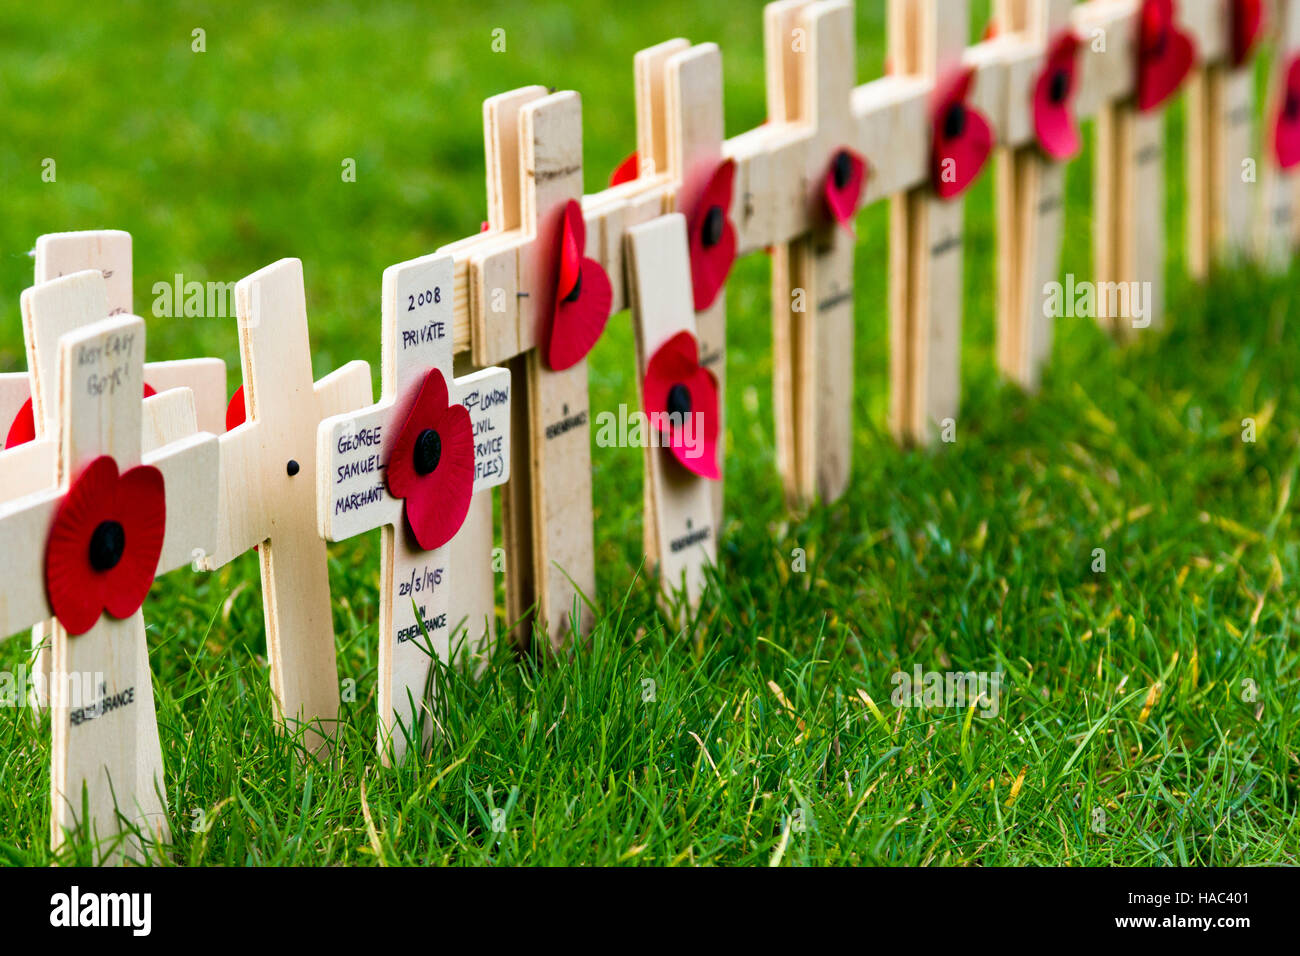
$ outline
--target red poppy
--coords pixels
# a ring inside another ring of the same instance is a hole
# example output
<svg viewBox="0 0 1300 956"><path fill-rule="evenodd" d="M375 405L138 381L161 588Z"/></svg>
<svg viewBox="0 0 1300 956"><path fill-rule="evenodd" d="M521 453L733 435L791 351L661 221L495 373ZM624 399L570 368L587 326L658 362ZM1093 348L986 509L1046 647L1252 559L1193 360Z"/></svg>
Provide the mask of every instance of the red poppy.
<svg viewBox="0 0 1300 956"><path fill-rule="evenodd" d="M36 435L33 404L30 396L21 407L14 419L7 434L4 446L6 449L35 440ZM146 383L143 388L143 396L147 398L156 394L155 390Z"/></svg>
<svg viewBox="0 0 1300 956"><path fill-rule="evenodd" d="M1080 45L1078 37L1071 31L1062 32L1051 44L1046 63L1036 82L1033 100L1033 112L1036 135L1041 148L1050 157L1057 160L1067 160L1075 156L1081 148L1082 141L1072 106L1076 85L1077 51Z"/></svg>
<svg viewBox="0 0 1300 956"><path fill-rule="evenodd" d="M853 235L852 220L859 206L867 175L867 165L860 155L846 147L841 147L833 156L826 174L823 189L826 206L833 218Z"/></svg>
<svg viewBox="0 0 1300 956"><path fill-rule="evenodd" d="M609 180L609 186L613 187L624 183L636 180L639 176L639 161L637 153L633 152L621 162L611 174Z"/></svg>
<svg viewBox="0 0 1300 956"><path fill-rule="evenodd" d="M1233 0L1231 11L1231 61L1234 67L1244 66L1254 52L1263 31L1263 7L1262 0Z"/></svg>
<svg viewBox="0 0 1300 956"><path fill-rule="evenodd" d="M710 307L723 287L736 257L737 240L734 226L729 216L733 195L735 160L729 159L719 164L702 191L693 211L690 223L690 252L694 305L696 311L702 311Z"/></svg>
<svg viewBox="0 0 1300 956"><path fill-rule="evenodd" d="M585 225L580 204L575 200L570 200L563 211L559 264L553 318L546 350L548 365L554 371L567 369L585 358L602 334L612 310L612 289L609 279L600 263L583 255L585 248Z"/></svg>
<svg viewBox="0 0 1300 956"><path fill-rule="evenodd" d="M160 471L152 466L137 466L119 475L117 464L109 455L94 459L77 477L57 509L45 550L45 580L48 599L56 617L70 635L80 635L91 629L104 612L118 619L128 618L140 609L153 581L161 553L166 523L164 480Z"/></svg>
<svg viewBox="0 0 1300 956"><path fill-rule="evenodd" d="M459 530L467 515L473 491L475 459L471 417L463 405L449 403L447 384L440 370L430 369L401 427L386 464L386 485L393 495L404 500L407 523L422 549L431 550L445 545Z"/></svg>
<svg viewBox="0 0 1300 956"><path fill-rule="evenodd" d="M720 474L717 457L719 400L717 382L713 373L700 366L698 344L691 332L682 331L663 344L649 360L643 384L644 401L651 424L668 437L668 446L679 463L689 471L706 479L719 480Z"/></svg>
<svg viewBox="0 0 1300 956"><path fill-rule="evenodd" d="M1140 111L1146 112L1158 107L1177 91L1192 68L1195 60L1195 49L1191 38L1176 25L1174 0L1144 0L1140 15L1138 51L1137 103Z"/></svg>
<svg viewBox="0 0 1300 956"><path fill-rule="evenodd" d="M1289 170L1300 164L1300 55L1291 60L1286 72L1286 84L1283 98L1274 127L1273 142L1275 158L1280 169Z"/></svg>
<svg viewBox="0 0 1300 956"><path fill-rule="evenodd" d="M934 188L940 198L949 199L961 195L979 175L992 152L993 134L987 120L966 102L974 76L973 67L956 71L949 79L936 87L933 116L932 173Z"/></svg>

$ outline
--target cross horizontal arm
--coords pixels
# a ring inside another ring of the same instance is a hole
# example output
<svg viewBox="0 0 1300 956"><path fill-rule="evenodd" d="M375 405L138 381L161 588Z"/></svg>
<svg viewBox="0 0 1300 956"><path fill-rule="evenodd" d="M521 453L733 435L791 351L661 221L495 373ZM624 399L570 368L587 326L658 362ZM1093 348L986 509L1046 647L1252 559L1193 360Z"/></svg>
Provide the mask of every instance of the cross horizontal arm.
<svg viewBox="0 0 1300 956"><path fill-rule="evenodd" d="M44 545L62 494L56 487L0 505L0 540L8 543L0 553L0 636L6 637L53 617L46 593L44 574Z"/></svg>

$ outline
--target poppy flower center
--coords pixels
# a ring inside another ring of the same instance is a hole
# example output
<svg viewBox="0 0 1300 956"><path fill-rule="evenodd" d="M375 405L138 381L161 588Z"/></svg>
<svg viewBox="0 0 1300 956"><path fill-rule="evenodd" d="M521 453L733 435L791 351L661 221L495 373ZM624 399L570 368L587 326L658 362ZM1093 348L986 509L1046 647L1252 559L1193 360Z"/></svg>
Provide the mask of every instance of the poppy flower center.
<svg viewBox="0 0 1300 956"><path fill-rule="evenodd" d="M564 297L563 302L570 303L577 301L581 291L582 283L582 273L580 269L574 283L573 287L569 293Z"/></svg>
<svg viewBox="0 0 1300 956"><path fill-rule="evenodd" d="M1050 100L1054 103L1059 104L1064 102L1069 91L1069 77L1067 71L1063 69L1058 69L1053 74L1050 81L1049 94Z"/></svg>
<svg viewBox="0 0 1300 956"><path fill-rule="evenodd" d="M702 230L702 241L706 248L715 246L722 240L725 216L721 206L715 205L709 208L704 220Z"/></svg>
<svg viewBox="0 0 1300 956"><path fill-rule="evenodd" d="M88 555L91 566L97 572L106 572L117 566L123 556L126 544L124 528L118 521L106 520L97 526L91 536Z"/></svg>
<svg viewBox="0 0 1300 956"><path fill-rule="evenodd" d="M1300 94L1294 91L1288 91L1285 101L1284 108L1284 113L1287 119L1293 121L1300 117Z"/></svg>
<svg viewBox="0 0 1300 956"><path fill-rule="evenodd" d="M946 113L944 125L944 134L947 139L957 139L964 133L967 117L964 103L954 103Z"/></svg>
<svg viewBox="0 0 1300 956"><path fill-rule="evenodd" d="M670 388L667 399L667 407L670 414L682 418L692 412L692 401L691 394L687 386L682 383L676 383Z"/></svg>
<svg viewBox="0 0 1300 956"><path fill-rule="evenodd" d="M1148 7L1144 18L1143 29L1143 35L1146 51L1153 56L1160 57L1164 51L1169 37L1169 23L1163 19L1154 7Z"/></svg>
<svg viewBox="0 0 1300 956"><path fill-rule="evenodd" d="M832 166L832 177L836 189L843 190L849 183L852 173L852 165L850 157L846 151L841 150L835 155Z"/></svg>
<svg viewBox="0 0 1300 956"><path fill-rule="evenodd" d="M441 439L439 433L432 429L425 429L418 436L415 443L413 457L414 468L418 475L423 476L428 475L436 469L440 461L441 455Z"/></svg>

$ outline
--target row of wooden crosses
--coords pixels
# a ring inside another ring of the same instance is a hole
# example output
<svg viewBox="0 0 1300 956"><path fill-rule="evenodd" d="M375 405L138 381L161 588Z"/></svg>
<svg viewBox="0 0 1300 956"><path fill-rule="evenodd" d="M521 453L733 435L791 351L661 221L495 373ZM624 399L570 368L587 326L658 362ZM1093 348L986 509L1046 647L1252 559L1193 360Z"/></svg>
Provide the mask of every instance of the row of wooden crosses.
<svg viewBox="0 0 1300 956"><path fill-rule="evenodd" d="M210 571L255 548L260 556L270 682L283 721L311 754L325 752L340 703L325 545L380 528L379 734L382 759L397 762L429 737L432 661L449 657L455 639L480 647L495 638L497 570L506 572L506 621L528 623L515 633L555 648L591 629L595 588L587 356L614 311L631 308L646 436L645 550L668 595L698 602L722 517L727 279L736 257L764 249L771 253L775 415L780 476L791 507L838 499L849 483L853 430L854 217L867 203L890 198L891 423L900 440L927 443L958 418L964 193L993 159L998 193L998 360L1009 378L1033 390L1052 343L1041 291L1059 275L1065 164L1081 150L1080 118L1096 116L1096 278L1099 283L1150 283L1156 327L1164 262L1164 106L1189 85L1191 264L1203 275L1213 259L1250 256L1284 265L1296 236L1294 167L1300 160L1300 0L1217 0L998 0L996 30L969 49L966 0L890 0L888 75L857 87L853 6L849 0L781 0L766 7L768 122L724 140L721 53L715 44L672 40L636 54L637 149L602 192L583 196L580 96L531 86L488 99L484 111L489 217L480 233L384 271L381 296L382 394L374 401L369 365L358 360L314 381L301 262L285 258L247 277L235 289L243 384L228 403L221 360L145 362L145 323L133 315L131 238L123 232L54 233L36 244L36 284L21 297L28 372L0 377L0 424L10 421L0 471L0 635L32 628L44 696L52 714L52 838L56 848L80 827L120 860L167 836L161 759L141 607L156 575L184 566ZM1252 63L1269 24L1275 41L1270 100L1257 133ZM503 549L495 549L492 488L501 485ZM1259 154L1258 180L1240 173Z"/></svg>

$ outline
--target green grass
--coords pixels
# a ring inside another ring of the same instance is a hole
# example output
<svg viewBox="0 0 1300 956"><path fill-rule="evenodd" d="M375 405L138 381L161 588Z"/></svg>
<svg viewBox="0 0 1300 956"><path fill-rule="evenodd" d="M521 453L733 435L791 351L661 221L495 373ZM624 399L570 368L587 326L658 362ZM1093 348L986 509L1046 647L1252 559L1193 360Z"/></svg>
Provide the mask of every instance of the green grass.
<svg viewBox="0 0 1300 956"><path fill-rule="evenodd" d="M553 863L1229 864L1300 863L1296 610L1300 573L1292 495L1300 465L1300 345L1290 325L1298 278L1227 272L1206 289L1184 280L1180 112L1171 120L1169 332L1118 350L1087 320L1063 320L1043 391L1032 399L1000 383L994 365L993 192L987 176L969 196L963 375L965 401L957 443L932 454L898 450L883 427L887 400L886 213L877 205L859 219L855 479L844 501L793 520L783 512L773 458L768 263L760 256L739 262L729 286L728 509L716 585L686 633L668 627L641 567L640 451L594 449L599 623L589 645L543 665L501 650L481 677L448 673L433 753L390 771L374 760L377 540L372 536L331 548L340 678L358 682L332 762L312 765L273 731L256 560L250 554L211 576L178 571L156 584L146 608L177 861L194 864ZM757 125L764 115L760 5L511 3L327 5L305 13L288 4L123 4L110 15L55 0L0 11L3 216L0 220L0 370L24 367L17 302L32 273L27 252L40 232L114 226L134 233L136 310L147 313L155 280L239 278L284 255L304 259L317 373L359 356L378 365L381 270L474 231L484 214L480 101L533 81L583 93L587 191L595 191L634 142L631 55L678 33L722 45L729 135ZM0 860L47 864L49 719L10 708L0 714ZM998 716L891 706L891 674L927 670L1004 671L1007 684ZM152 358L214 354L238 368L234 320L150 319ZM592 412L635 401L630 323L617 316L591 358ZM1082 278L1089 274L1089 156L1071 167L1065 265ZM880 4L858 3L859 76L879 75L884 34ZM25 663L25 639L0 646L0 670ZM507 53L490 53L492 28L507 29ZM189 52L194 27L207 29L207 53ZM42 158L57 160L57 183L40 181ZM340 181L343 158L357 159L357 183ZM1245 417L1258 420L1258 442L1241 441ZM1107 572L1092 572L1094 548L1106 549ZM807 553L807 572L792 571L794 549Z"/></svg>

